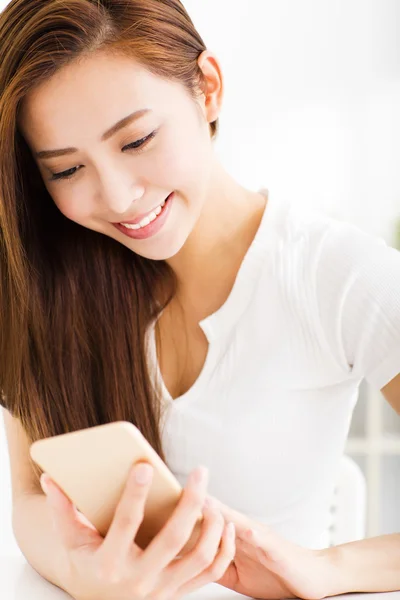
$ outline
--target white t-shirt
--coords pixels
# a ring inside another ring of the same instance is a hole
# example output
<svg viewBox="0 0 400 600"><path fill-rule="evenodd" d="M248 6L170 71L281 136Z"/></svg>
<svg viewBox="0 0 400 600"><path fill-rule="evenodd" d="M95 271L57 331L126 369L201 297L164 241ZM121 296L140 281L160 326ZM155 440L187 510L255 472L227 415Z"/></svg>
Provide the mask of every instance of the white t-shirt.
<svg viewBox="0 0 400 600"><path fill-rule="evenodd" d="M162 386L164 412L162 438L167 464L183 486L191 469L201 464L210 470L209 492L227 505L271 526L288 539L313 549L329 546L330 505L336 479L361 381L365 379L378 390L400 373L400 252L352 225L270 197L257 233L241 265L232 291L221 308L199 323L209 342L208 354L201 374L190 390L173 401L163 383L156 359L154 340L154 323L149 330L150 371L154 382Z"/></svg>

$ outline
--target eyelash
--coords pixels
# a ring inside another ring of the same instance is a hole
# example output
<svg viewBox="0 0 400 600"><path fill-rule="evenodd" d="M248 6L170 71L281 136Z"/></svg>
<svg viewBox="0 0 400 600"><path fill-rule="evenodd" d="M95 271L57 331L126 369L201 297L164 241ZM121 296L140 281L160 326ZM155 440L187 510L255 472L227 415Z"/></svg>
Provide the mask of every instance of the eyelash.
<svg viewBox="0 0 400 600"><path fill-rule="evenodd" d="M150 141L154 138L158 131L153 131L152 133L145 137L137 141L127 145L122 148L135 150L136 153L139 154L143 151ZM73 169L78 169L78 167L74 167L65 171L57 173L51 173L50 181L55 181L57 182L61 180L71 180L78 171ZM71 171L75 171L72 174L68 175Z"/></svg>

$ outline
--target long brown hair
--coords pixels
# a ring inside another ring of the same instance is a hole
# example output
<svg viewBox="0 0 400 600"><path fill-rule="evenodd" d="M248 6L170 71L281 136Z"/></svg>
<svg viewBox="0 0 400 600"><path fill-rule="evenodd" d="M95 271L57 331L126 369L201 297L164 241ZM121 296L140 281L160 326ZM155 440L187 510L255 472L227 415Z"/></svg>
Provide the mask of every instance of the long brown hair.
<svg viewBox="0 0 400 600"><path fill-rule="evenodd" d="M31 442L37 439L118 420L128 420L135 424L161 456L160 403L148 372L146 334L149 325L173 298L176 291L176 280L173 272L164 261L153 261L137 255L113 239L83 227L66 218L58 209L47 191L31 153L18 128L18 114L25 95L63 67L81 56L105 50L134 58L155 75L181 82L195 99L199 90L204 90L204 78L196 60L206 47L180 0L12 0L0 15L0 387L3 405L21 422ZM217 120L210 125L211 136L215 137L219 125Z"/></svg>

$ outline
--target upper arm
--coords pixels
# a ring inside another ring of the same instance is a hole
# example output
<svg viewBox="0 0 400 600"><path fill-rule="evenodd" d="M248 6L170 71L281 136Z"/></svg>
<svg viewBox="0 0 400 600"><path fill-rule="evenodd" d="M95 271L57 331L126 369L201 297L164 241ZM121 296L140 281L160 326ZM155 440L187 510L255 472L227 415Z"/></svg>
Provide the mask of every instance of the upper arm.
<svg viewBox="0 0 400 600"><path fill-rule="evenodd" d="M400 416L400 372L392 381L382 388L381 392L392 407Z"/></svg>
<svg viewBox="0 0 400 600"><path fill-rule="evenodd" d="M350 224L339 223L329 229L321 245L316 280L320 322L326 338L340 365L356 382L365 379L375 390L381 390L399 374L400 367L400 252L389 246L380 238L376 238Z"/></svg>
<svg viewBox="0 0 400 600"><path fill-rule="evenodd" d="M29 443L28 438L19 420L11 415L9 411L3 408L3 416L9 455L12 491L12 501L14 506L16 500L25 494L36 493L42 493L39 481L33 467L29 452Z"/></svg>

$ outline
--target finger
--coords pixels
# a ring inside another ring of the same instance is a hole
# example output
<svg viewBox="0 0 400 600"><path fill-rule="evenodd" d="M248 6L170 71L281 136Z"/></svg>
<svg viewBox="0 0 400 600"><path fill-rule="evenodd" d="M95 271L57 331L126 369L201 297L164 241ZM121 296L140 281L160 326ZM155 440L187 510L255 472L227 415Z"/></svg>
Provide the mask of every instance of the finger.
<svg viewBox="0 0 400 600"><path fill-rule="evenodd" d="M105 561L119 561L126 558L127 554L131 554L135 538L143 519L145 504L152 480L153 476L153 469L151 465L147 463L134 464L129 474L125 487L115 511L113 519L99 551Z"/></svg>
<svg viewBox="0 0 400 600"><path fill-rule="evenodd" d="M149 545L146 549L141 559L141 572L144 577L154 572L154 565L157 565L160 571L168 565L178 554L188 541L199 518L204 504L208 479L208 471L203 467L199 467L190 474L188 483L172 515L166 524Z"/></svg>
<svg viewBox="0 0 400 600"><path fill-rule="evenodd" d="M77 520L75 507L71 500L67 497L58 485L46 474L42 474L40 481L43 489L47 496L46 501L49 508L53 525L64 546L69 549L73 549L85 543L90 539L93 539L93 536L89 538L89 529Z"/></svg>
<svg viewBox="0 0 400 600"><path fill-rule="evenodd" d="M225 519L226 523L232 522L235 524L235 528L238 536L241 532L242 533L251 527L252 521L245 515L227 506L220 501L214 498L221 512Z"/></svg>
<svg viewBox="0 0 400 600"><path fill-rule="evenodd" d="M166 570L167 578L171 578L171 583L175 590L207 569L215 560L225 527L224 519L211 498L204 510L204 518L202 526L202 533L194 549L189 552L184 558L169 565Z"/></svg>
<svg viewBox="0 0 400 600"><path fill-rule="evenodd" d="M245 541L249 541L254 544L266 543L281 547L290 545L291 543L279 535L270 527L264 524L258 524L254 522L246 528L242 530L237 531L237 537Z"/></svg>
<svg viewBox="0 0 400 600"><path fill-rule="evenodd" d="M221 543L220 549L212 565L199 575L179 588L177 593L179 598L196 590L203 586L213 582L218 582L224 578L232 569L231 577L229 578L232 582L237 580L237 574L233 562L236 550L235 543L235 526L232 522L224 525L225 527Z"/></svg>
<svg viewBox="0 0 400 600"><path fill-rule="evenodd" d="M74 506L75 515L77 520L84 525L98 533L99 533L97 529L89 520L89 519Z"/></svg>
<svg viewBox="0 0 400 600"><path fill-rule="evenodd" d="M248 529L238 535L238 540L237 545L246 553L250 555L256 555L260 561L270 567L272 563L279 564L283 559L283 555L280 549L276 543L273 543L272 536L269 540L266 535L260 536L254 529Z"/></svg>

